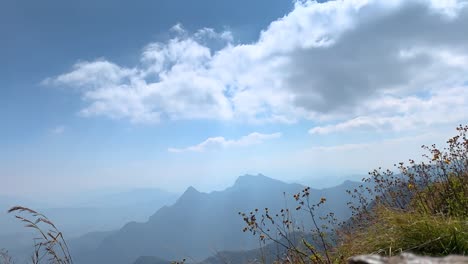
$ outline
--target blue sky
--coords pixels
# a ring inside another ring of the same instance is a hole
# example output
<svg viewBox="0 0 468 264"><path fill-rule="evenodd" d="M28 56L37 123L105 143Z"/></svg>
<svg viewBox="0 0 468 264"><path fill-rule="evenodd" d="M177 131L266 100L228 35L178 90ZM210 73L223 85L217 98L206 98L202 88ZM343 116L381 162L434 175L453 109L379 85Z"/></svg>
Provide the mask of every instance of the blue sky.
<svg viewBox="0 0 468 264"><path fill-rule="evenodd" d="M420 144L443 143L458 124L468 122L468 34L462 34L468 27L468 7L465 1L397 1L357 0L325 2L268 0L248 1L111 1L20 1L2 1L0 8L0 97L1 113L0 160L1 194L26 195L40 192L59 193L105 188L132 188L153 186L180 192L190 185L206 191L227 187L242 173L261 173L287 181L297 181L317 187L338 183L346 178L355 178L380 165L385 166L420 155Z"/></svg>

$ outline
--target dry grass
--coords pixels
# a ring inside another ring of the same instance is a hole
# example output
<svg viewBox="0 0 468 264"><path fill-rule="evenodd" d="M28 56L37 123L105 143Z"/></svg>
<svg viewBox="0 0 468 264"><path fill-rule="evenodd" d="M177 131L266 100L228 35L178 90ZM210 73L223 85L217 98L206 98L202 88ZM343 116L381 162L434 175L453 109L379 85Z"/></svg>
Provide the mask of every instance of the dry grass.
<svg viewBox="0 0 468 264"><path fill-rule="evenodd" d="M291 217L288 210L282 211L279 220L273 218L267 209L262 213L256 210L249 213L240 213L246 224L244 231L249 231L258 236L261 241L269 240L283 247L292 253L293 259L284 259L280 263L343 263L348 256L375 253L389 256L408 251L428 255L468 254L468 125L460 126L456 128L458 134L448 140L445 148L439 149L434 145L421 147L428 152L421 163L411 159L407 163L394 164L399 174L394 174L393 170L384 170L380 168L369 173L369 177L362 180L366 183L354 190L347 190L355 202L349 204L354 216L337 229L328 230L316 224L315 207L323 203L325 199L316 205L311 205L308 200L308 188L294 196L299 205L296 210L304 209L310 212L318 239L314 245L304 243L306 250L289 239L288 231L295 221ZM336 234L336 243L330 243L325 234ZM270 231L278 233L288 244L272 236ZM270 225L264 224L271 221Z"/></svg>
<svg viewBox="0 0 468 264"><path fill-rule="evenodd" d="M13 261L7 250L1 249L0 252L0 264L12 264L13 262Z"/></svg>
<svg viewBox="0 0 468 264"><path fill-rule="evenodd" d="M30 228L38 235L34 240L34 252L31 258L33 264L45 263L62 264L72 264L73 262L66 242L63 236L62 232L60 232L53 222L49 220L46 216L36 211L26 207L16 206L8 210L8 213L15 213L15 218L23 223L25 227ZM11 263L11 257L9 261L4 263Z"/></svg>
<svg viewBox="0 0 468 264"><path fill-rule="evenodd" d="M341 249L347 257L356 254L377 253L390 256L396 253L408 251L426 255L437 255L460 254L468 254L468 127L460 125L457 129L458 134L447 141L447 147L440 149L434 145L422 147L429 153L424 155L425 161L419 162L410 159L408 166L401 162L397 167L401 174L395 176L392 170L381 171L381 169L372 171L365 181L373 184L373 188L363 188L347 192L357 199L357 203L350 206L353 211L353 221L344 234L344 242ZM372 199L366 199L364 194L371 194Z"/></svg>
<svg viewBox="0 0 468 264"><path fill-rule="evenodd" d="M351 255L375 253L389 256L408 251L426 255L468 254L468 126L460 126L456 130L460 133L447 141L448 147L441 150L434 145L422 147L430 153L425 156L429 161L417 163L413 160L409 160L409 165L400 162L397 167L402 176L394 175L392 171L373 170L365 181L373 184L373 188L364 188L348 191L358 202L349 206L353 211L353 220L339 230L329 230L327 226L321 227L317 223L316 209L326 202L325 197L315 204L309 201L310 188L306 188L293 196L298 204L296 210L303 210L309 213L313 226L312 244L303 238L299 244L294 238L295 222L288 207L274 215L266 207L264 211L256 209L249 213L240 213L246 225L244 232L248 231L258 236L261 242L271 241L285 248L287 255L279 263L339 263ZM34 252L31 258L33 264L45 263L66 264L73 263L67 244L58 228L44 215L26 207L17 206L8 210L27 227L32 229L39 235L35 239ZM7 251L0 251L0 264L11 264L12 260ZM320 219L329 221L331 227L336 221L332 213ZM326 235L336 233L338 241ZM367 199L369 193L373 199ZM339 243L338 248L332 247Z"/></svg>
<svg viewBox="0 0 468 264"><path fill-rule="evenodd" d="M345 241L340 249L344 255L349 256L372 253L390 256L396 255L405 252L410 252L422 255L429 255L442 256L450 254L455 254L466 255L468 252L468 223L466 219L436 215L423 214L418 212L408 212L380 207L375 210L377 216L374 223L358 231L352 233L345 237Z"/></svg>

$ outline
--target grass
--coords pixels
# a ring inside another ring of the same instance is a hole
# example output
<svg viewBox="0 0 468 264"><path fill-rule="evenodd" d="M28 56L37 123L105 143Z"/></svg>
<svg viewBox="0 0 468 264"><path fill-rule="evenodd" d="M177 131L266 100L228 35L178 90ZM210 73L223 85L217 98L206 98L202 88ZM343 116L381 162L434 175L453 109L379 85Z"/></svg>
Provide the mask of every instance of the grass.
<svg viewBox="0 0 468 264"><path fill-rule="evenodd" d="M246 225L243 232L250 232L264 243L270 241L284 248L286 255L283 259L278 259L278 263L341 263L353 255L376 254L391 256L406 252L435 256L443 256L451 254L468 255L468 125L457 127L458 134L447 141L448 146L440 150L435 145L422 147L429 152L424 156L428 160L418 163L410 159L408 166L401 162L397 167L400 173L396 175L390 170L374 170L363 181L371 184L374 188L364 187L347 191L357 203L349 205L354 217L336 229L336 220L333 213L318 217L316 209L322 206L326 201L325 197L314 203L309 200L310 191L308 187L293 196L298 206L292 210L285 208L275 214L266 207L264 211L256 209L249 213L239 212ZM15 217L39 235L35 240L35 249L31 259L33 264L38 264L44 262L58 264L73 264L72 258L62 234L46 216L26 207L17 206L10 209L8 213L15 213ZM312 226L312 236L296 237L297 228L291 212L303 210L309 213ZM13 263L7 252L0 250L0 264L8 264ZM319 219L329 223L323 227L317 223Z"/></svg>
<svg viewBox="0 0 468 264"><path fill-rule="evenodd" d="M9 254L7 250L2 249L1 251L0 249L0 264L12 264L13 262L12 258Z"/></svg>
<svg viewBox="0 0 468 264"><path fill-rule="evenodd" d="M382 255L390 256L403 252L411 252L424 255L441 256L452 254L467 255L468 249L468 126L461 126L457 127L458 134L447 141L448 146L439 150L435 145L422 147L429 153L423 156L427 160L418 163L413 160L409 160L409 165L399 164L400 175L396 176L389 170L384 171L374 170L364 181L372 183L376 186L372 189L348 191L359 201L357 205L350 205L354 211L353 223L349 229L342 233L342 245L338 248L342 254L349 257L353 255L375 253ZM374 198L370 200L362 199L364 192L372 194Z"/></svg>
<svg viewBox="0 0 468 264"><path fill-rule="evenodd" d="M26 228L30 228L38 235L34 240L34 251L31 257L31 262L34 264L44 263L42 262L57 264L74 264L70 254L68 246L63 236L62 232L60 232L53 222L49 220L46 216L36 211L26 207L16 206L7 211L10 213L14 213L16 218L24 224ZM9 262L4 263L11 263L11 258L9 258Z"/></svg>
<svg viewBox="0 0 468 264"><path fill-rule="evenodd" d="M313 206L309 203L307 189L294 196L299 205L295 210L304 209L309 212L315 227L314 231L319 239L314 241L304 241L308 253L293 243L281 243L273 238L264 224L266 220L273 221L268 211L260 215L256 213L241 214L247 225L244 231L249 230L263 241L267 239L284 247L296 257L294 263L343 263L351 256L365 254L376 254L391 256L404 252L409 252L432 256L443 256L451 254L467 255L468 251L468 127L460 125L457 129L458 134L448 140L446 148L440 149L434 145L421 147L428 152L423 157L423 161L419 162L410 159L407 166L404 162L395 164L398 174L391 170L377 169L369 173L369 177L363 179L364 184L354 190L347 190L355 202L349 204L354 216L338 228L327 229L316 224L315 207L321 205L326 199ZM282 214L283 218L274 220L287 226L276 225L274 231L279 233L283 238L288 238L288 226L295 222L288 213L286 217ZM332 231L333 242L324 238ZM283 263L291 263L285 259Z"/></svg>
<svg viewBox="0 0 468 264"><path fill-rule="evenodd" d="M379 254L388 256L392 256L404 252L410 252L423 255L438 256L443 256L451 254L467 255L468 251L468 220L460 218L425 214L417 212L408 212L380 207L376 211L376 221L362 229L352 233L345 237L346 242L342 244L340 249L343 255L350 256L364 254Z"/></svg>

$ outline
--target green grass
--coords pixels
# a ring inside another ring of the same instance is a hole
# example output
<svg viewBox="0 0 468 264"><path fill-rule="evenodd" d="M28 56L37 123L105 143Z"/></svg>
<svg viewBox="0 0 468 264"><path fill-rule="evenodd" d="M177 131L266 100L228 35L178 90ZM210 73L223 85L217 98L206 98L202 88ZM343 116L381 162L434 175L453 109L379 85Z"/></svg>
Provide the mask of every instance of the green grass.
<svg viewBox="0 0 468 264"><path fill-rule="evenodd" d="M411 212L407 212L392 210L381 207L376 210L377 216L374 223L351 234L345 241L340 250L347 256L362 254L376 253L389 256L398 254L402 252L411 252L422 255L441 256L451 254L457 254L466 255L468 252L468 222L466 218L447 217Z"/></svg>

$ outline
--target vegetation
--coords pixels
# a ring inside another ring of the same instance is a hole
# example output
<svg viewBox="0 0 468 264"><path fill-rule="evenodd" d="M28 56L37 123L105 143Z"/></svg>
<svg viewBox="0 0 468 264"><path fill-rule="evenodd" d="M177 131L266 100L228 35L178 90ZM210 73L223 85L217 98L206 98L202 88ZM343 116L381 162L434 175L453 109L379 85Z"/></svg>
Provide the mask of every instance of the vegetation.
<svg viewBox="0 0 468 264"><path fill-rule="evenodd" d="M295 221L289 209L284 209L278 214L272 215L267 208L261 213L256 209L248 214L240 213L246 225L244 232L248 231L259 237L261 242L271 241L286 249L286 254L277 257L277 263L340 263L354 255L375 253L388 256L410 251L419 254L429 255L468 254L468 126L460 125L457 129L458 134L447 141L447 147L440 149L435 146L421 146L427 152L420 163L410 159L407 166L402 162L395 166L399 173L379 168L369 173L369 177L363 179L363 183L359 188L347 191L354 200L348 205L353 212L351 219L337 225L332 212L324 216L317 216L315 212L327 199L323 198L314 205L309 200L309 187L293 196L298 203L296 210L304 210L309 213L313 228L306 230L302 227L302 231L312 233L311 239L291 239L295 229L301 229ZM318 226L317 219L328 221L328 225Z"/></svg>
<svg viewBox="0 0 468 264"><path fill-rule="evenodd" d="M6 250L2 249L1 251L0 249L0 263L3 264L11 264L13 263L12 258Z"/></svg>
<svg viewBox="0 0 468 264"><path fill-rule="evenodd" d="M327 202L324 196L318 201L312 202L310 198L311 191L308 187L293 195L296 205L293 210L286 206L278 212L271 212L269 208L255 209L248 213L239 212L245 224L243 232L249 232L258 237L262 246L272 241L277 247L275 259L277 263L342 263L352 255L373 253L389 256L408 251L419 254L438 256L453 254L467 255L468 250L468 127L460 125L457 129L458 134L447 141L447 147L440 149L434 145L421 147L427 152L420 163L410 159L407 166L402 162L395 165L398 173L380 168L369 173L368 177L363 179L363 184L356 189L347 191L353 202L349 203L349 207L352 211L352 218L343 223L338 223L333 212L319 216L318 210ZM16 213L15 217L38 234L34 244L35 249L31 259L33 264L44 263L69 264L73 263L68 247L62 234L47 217L29 208L17 206L10 209L8 213ZM7 251L0 250L0 264L11 264L12 260ZM301 223L295 220L296 213L306 213L310 219L309 223ZM260 262L265 263L267 259L264 255ZM269 243L269 254L272 248Z"/></svg>
<svg viewBox="0 0 468 264"><path fill-rule="evenodd" d="M57 228L46 216L26 207L17 206L12 208L7 212L12 213L16 213L15 218L25 224L25 227L33 229L38 235L34 240L34 252L31 257L31 263L36 264L47 262L45 263L64 264L74 264L70 254L67 243L63 237L63 235ZM12 263L12 259L5 250L0 253L0 263L5 264Z"/></svg>
<svg viewBox="0 0 468 264"><path fill-rule="evenodd" d="M279 245L283 250L278 250L276 260L280 262L293 263L306 263L310 262L319 263L332 263L333 246L336 245L336 236L332 234L336 232L337 222L332 212L322 216L316 215L316 210L326 202L326 198L322 198L317 203L312 204L310 200L310 188L308 187L293 195L294 199L298 204L295 210L289 210L289 208L285 208L273 215L266 207L261 213L257 208L248 214L239 212L247 226L242 230L245 232L249 231L254 235L258 235L260 241L264 244L271 241ZM303 223L296 223L294 215L294 211L304 211L309 215L312 223L309 227ZM328 223L320 225L318 220ZM262 256L263 261L266 257Z"/></svg>
<svg viewBox="0 0 468 264"><path fill-rule="evenodd" d="M345 243L341 246L341 250L348 256L363 254L376 253L389 256L408 251L424 255L433 255L466 254L468 247L468 224L466 220L455 218L445 218L441 216L393 210L383 207L375 208L376 214L376 222L345 237Z"/></svg>
<svg viewBox="0 0 468 264"><path fill-rule="evenodd" d="M391 171L374 170L364 181L375 184L373 188L362 188L349 193L358 200L357 205L351 204L354 214L341 246L342 251L347 255L367 253L379 253L385 255L392 255L398 252L410 251L416 253L429 255L468 254L468 141L467 137L468 126L461 126L457 128L458 134L447 141L448 146L443 149L438 149L435 145L422 147L428 152L423 157L425 161L417 162L410 160L408 165L401 163L395 165L400 173L396 175ZM369 201L363 197L365 193L373 195L373 199Z"/></svg>

